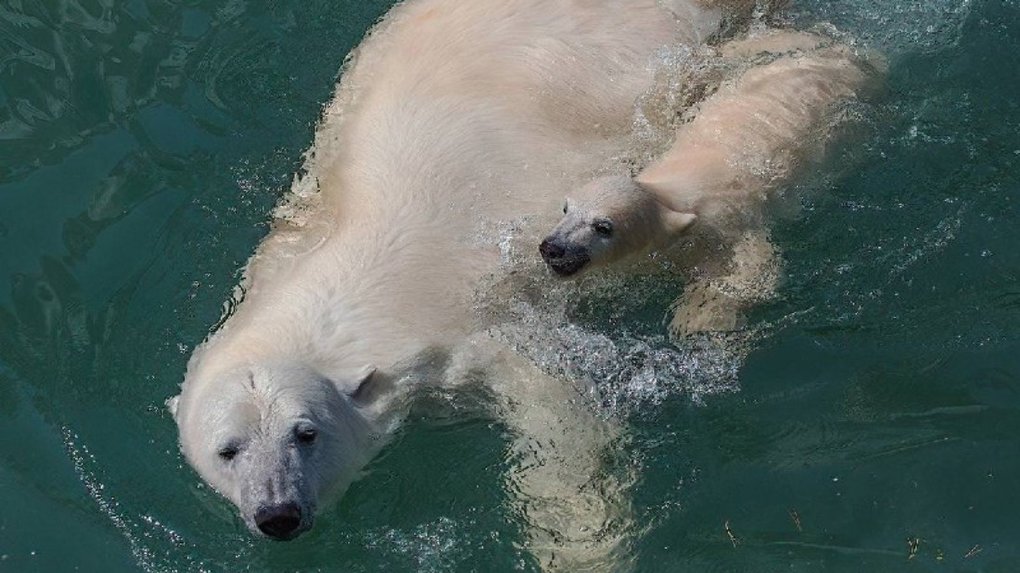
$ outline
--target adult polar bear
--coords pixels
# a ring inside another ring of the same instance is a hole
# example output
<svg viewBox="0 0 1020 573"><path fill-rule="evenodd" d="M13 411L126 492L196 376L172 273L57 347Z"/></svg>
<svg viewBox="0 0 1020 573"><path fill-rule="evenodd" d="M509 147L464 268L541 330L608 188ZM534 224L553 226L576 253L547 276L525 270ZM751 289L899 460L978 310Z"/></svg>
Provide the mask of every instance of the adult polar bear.
<svg viewBox="0 0 1020 573"><path fill-rule="evenodd" d="M611 484L590 485L602 449L613 439L614 431L572 400L570 388L490 341L472 301L479 284L500 272L500 250L484 230L526 213L552 213L561 196L620 151L630 132L635 100L652 85L654 55L666 46L701 44L733 17L744 17L752 7L749 0L598 1L548 0L417 0L396 6L358 49L321 124L308 163L309 177L294 186L299 197L312 181L319 191L299 200L301 214L279 223L247 266L245 298L221 328L193 353L180 396L171 400L184 455L204 479L236 505L250 530L277 539L290 539L311 527L315 509L328 495L341 493L379 449L401 410L407 390L423 383L485 378L493 387L515 436L512 446L523 461L508 477L528 525L529 547L545 568L607 565L619 543L627 505Z"/></svg>

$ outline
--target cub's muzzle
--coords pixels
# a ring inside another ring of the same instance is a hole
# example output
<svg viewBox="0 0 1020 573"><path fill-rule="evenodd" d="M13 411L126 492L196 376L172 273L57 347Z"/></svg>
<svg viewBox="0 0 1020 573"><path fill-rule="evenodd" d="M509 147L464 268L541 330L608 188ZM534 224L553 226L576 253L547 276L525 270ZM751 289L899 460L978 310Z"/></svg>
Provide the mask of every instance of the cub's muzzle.
<svg viewBox="0 0 1020 573"><path fill-rule="evenodd" d="M590 261L590 256L586 249L565 244L553 235L543 240L539 247L539 251L546 264L558 275L564 277L571 276L585 267Z"/></svg>

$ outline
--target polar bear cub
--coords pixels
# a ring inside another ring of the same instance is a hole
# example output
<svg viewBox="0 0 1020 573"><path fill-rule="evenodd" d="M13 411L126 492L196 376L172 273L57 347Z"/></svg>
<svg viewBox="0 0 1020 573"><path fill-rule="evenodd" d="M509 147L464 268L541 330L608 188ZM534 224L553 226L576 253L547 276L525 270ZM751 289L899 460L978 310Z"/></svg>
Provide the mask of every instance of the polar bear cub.
<svg viewBox="0 0 1020 573"><path fill-rule="evenodd" d="M774 251L759 224L755 224L767 191L790 179L800 158L811 146L804 142L824 140L823 121L834 104L853 98L867 81L866 64L817 35L799 32L773 31L724 46L725 58L773 60L753 67L703 102L694 120L679 129L671 149L635 177L614 174L591 181L565 202L564 216L540 245L540 252L549 269L564 277L639 254L670 246L695 226L712 228L721 237L733 237L728 274L707 277L688 286L685 297L677 303L671 327L674 333L733 329L738 323L740 306L769 295L775 283Z"/></svg>

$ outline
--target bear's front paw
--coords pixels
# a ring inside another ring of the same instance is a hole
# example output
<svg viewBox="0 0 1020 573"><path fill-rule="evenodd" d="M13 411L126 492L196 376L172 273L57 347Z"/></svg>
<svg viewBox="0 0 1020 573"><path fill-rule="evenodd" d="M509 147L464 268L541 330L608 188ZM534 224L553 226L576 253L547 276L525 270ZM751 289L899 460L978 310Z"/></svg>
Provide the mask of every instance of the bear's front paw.
<svg viewBox="0 0 1020 573"><path fill-rule="evenodd" d="M681 298L672 308L673 313L669 326L670 334L674 337L681 337L701 332L717 332L738 330L743 324L743 317L740 311L740 305L736 300L711 287L693 288Z"/></svg>

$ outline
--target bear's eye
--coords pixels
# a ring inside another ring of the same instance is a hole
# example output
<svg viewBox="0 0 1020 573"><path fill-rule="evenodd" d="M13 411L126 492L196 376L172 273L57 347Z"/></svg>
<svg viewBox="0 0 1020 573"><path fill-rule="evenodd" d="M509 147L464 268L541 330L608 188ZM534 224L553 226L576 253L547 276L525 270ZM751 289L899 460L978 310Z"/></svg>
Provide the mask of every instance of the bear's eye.
<svg viewBox="0 0 1020 573"><path fill-rule="evenodd" d="M613 226L610 220L597 220L592 225L593 229L600 235L604 237L610 237L613 232Z"/></svg>
<svg viewBox="0 0 1020 573"><path fill-rule="evenodd" d="M218 455L222 460L226 461L230 461L234 459L239 452L240 448L235 445L227 445L217 451Z"/></svg>
<svg viewBox="0 0 1020 573"><path fill-rule="evenodd" d="M562 210L564 215L565 214L568 212L568 204L569 203L565 202Z"/></svg>
<svg viewBox="0 0 1020 573"><path fill-rule="evenodd" d="M300 426L295 429L296 438L299 442L306 445L314 443L317 437L317 431L314 427L308 426Z"/></svg>

